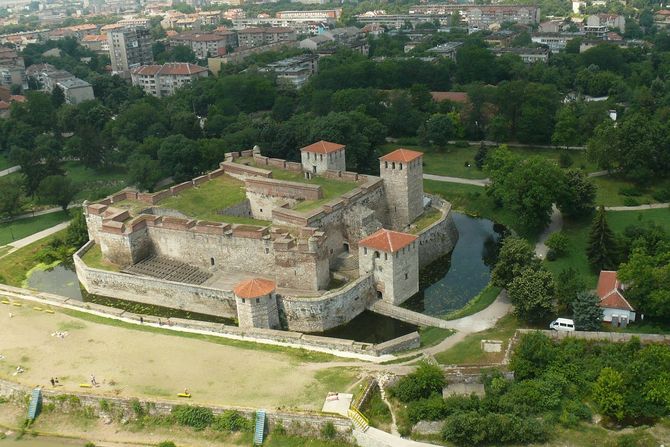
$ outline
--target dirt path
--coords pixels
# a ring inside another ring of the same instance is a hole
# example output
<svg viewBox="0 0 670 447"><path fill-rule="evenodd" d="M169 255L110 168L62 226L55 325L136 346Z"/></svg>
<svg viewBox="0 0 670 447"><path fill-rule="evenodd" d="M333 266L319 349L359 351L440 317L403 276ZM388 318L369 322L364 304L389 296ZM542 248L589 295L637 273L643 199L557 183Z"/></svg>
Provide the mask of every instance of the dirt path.
<svg viewBox="0 0 670 447"><path fill-rule="evenodd" d="M551 219L549 225L545 229L540 236L538 241L535 247L535 253L538 258L544 259L549 249L545 244L546 241L551 234L555 232L561 231L563 225L563 221L562 214L555 204L552 207L552 212Z"/></svg>
<svg viewBox="0 0 670 447"><path fill-rule="evenodd" d="M80 390L79 384L88 383L92 374L102 386L85 390L106 395L132 396L178 400L175 395L187 387L194 397L188 402L253 407L319 409L327 392L346 388L356 377L356 371L351 369L339 371L331 370L326 362L320 371L311 370L296 356L284 353L242 348L178 336L157 334L84 321L61 313L49 314L34 310L31 304L17 307L0 304L0 354L5 357L0 363L0 377L30 386L41 385L51 389L49 378L56 376L61 380L63 392ZM68 332L64 338L52 335L57 331ZM21 366L26 371L14 376L17 366Z"/></svg>
<svg viewBox="0 0 670 447"><path fill-rule="evenodd" d="M657 209L670 208L670 203L656 203L654 204L650 204L634 206L616 206L604 207L606 211L641 211L646 210Z"/></svg>

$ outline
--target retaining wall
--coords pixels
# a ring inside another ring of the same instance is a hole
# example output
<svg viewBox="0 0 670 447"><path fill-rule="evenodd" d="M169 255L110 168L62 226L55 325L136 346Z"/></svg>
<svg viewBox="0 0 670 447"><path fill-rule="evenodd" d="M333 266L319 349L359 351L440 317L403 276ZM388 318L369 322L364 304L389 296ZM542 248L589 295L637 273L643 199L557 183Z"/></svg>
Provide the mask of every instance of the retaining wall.
<svg viewBox="0 0 670 447"><path fill-rule="evenodd" d="M442 217L419 233L418 232L419 255L419 267L423 268L453 250L458 240L458 232L451 211L451 204L435 196L429 196L432 202L432 206L437 209L442 213Z"/></svg>
<svg viewBox="0 0 670 447"><path fill-rule="evenodd" d="M656 334L643 334L631 333L609 332L599 332L581 331L567 332L548 330L516 329L518 334L523 334L539 332L555 340L561 340L571 338L589 340L599 340L616 343L624 343L629 341L633 338L638 338L641 343L649 343L670 344L670 335Z"/></svg>

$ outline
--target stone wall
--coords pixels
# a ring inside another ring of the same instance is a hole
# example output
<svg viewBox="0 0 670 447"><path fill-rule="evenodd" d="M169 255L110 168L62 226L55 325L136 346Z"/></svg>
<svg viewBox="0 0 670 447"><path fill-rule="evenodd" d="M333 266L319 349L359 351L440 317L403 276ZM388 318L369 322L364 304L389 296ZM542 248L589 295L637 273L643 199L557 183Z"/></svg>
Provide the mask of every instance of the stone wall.
<svg viewBox="0 0 670 447"><path fill-rule="evenodd" d="M321 186L311 184L272 179L258 178L245 178L245 186L248 191L275 197L291 198L301 200L318 200L323 198L323 192Z"/></svg>
<svg viewBox="0 0 670 447"><path fill-rule="evenodd" d="M78 278L82 284L89 293L132 301L206 314L232 318L237 318L237 310L232 292L212 288L145 277L141 277L123 273L106 271L90 268L80 258L94 243L90 241L74 255L74 262Z"/></svg>
<svg viewBox="0 0 670 447"><path fill-rule="evenodd" d="M347 323L365 310L368 304L374 299L372 279L372 275L366 275L339 289L327 293L319 297L308 297L280 296L278 303L281 312L287 318L289 330L304 332L321 332Z"/></svg>
<svg viewBox="0 0 670 447"><path fill-rule="evenodd" d="M451 211L451 204L435 196L429 196L432 202L432 206L440 210L443 214L441 218L423 230L418 234L419 254L419 267L423 268L453 250L458 240L458 231L455 225Z"/></svg>
<svg viewBox="0 0 670 447"><path fill-rule="evenodd" d="M292 412L276 410L266 410L266 418L271 432L279 423L286 429L287 433L298 436L319 438L324 426L328 423L332 423L340 435L350 441L351 431L351 424L350 420L342 416L317 412ZM91 413L97 417L107 414L101 408L103 399L106 403L106 407L121 412L124 419L131 420L137 417L133 408L134 398L102 396L77 392L66 393L42 388L43 404L54 404L59 412L68 413L86 408L90 409ZM33 389L29 387L0 379L0 396L24 404L23 400ZM138 400L149 415L169 415L175 406L186 404L182 401L178 402L149 399ZM214 414L219 414L231 410L237 411L250 420L255 421L255 409L244 407L201 405L211 409ZM66 400L61 396L72 396Z"/></svg>
<svg viewBox="0 0 670 447"><path fill-rule="evenodd" d="M375 345L375 350L378 355L390 354L402 351L417 349L420 347L420 336L418 332L412 332L412 333L381 343Z"/></svg>
<svg viewBox="0 0 670 447"><path fill-rule="evenodd" d="M401 304L419 291L419 254L417 240L404 247L394 253L374 250L366 247L359 247L359 270L361 274L372 274L374 278L374 286L383 301L396 305Z"/></svg>
<svg viewBox="0 0 670 447"><path fill-rule="evenodd" d="M250 218L253 217L251 209L250 201L247 199L239 203L217 211L217 214L221 215Z"/></svg>
<svg viewBox="0 0 670 447"><path fill-rule="evenodd" d="M568 332L548 330L542 330L538 331L529 329L517 329L517 334L523 334L535 332L539 332L555 340L561 340L569 338L592 340L598 340L616 343L622 343L630 341L634 337L639 339L643 343L649 343L670 344L670 335L656 334L623 333L619 332L600 332L580 331Z"/></svg>
<svg viewBox="0 0 670 447"><path fill-rule="evenodd" d="M238 315L238 322L240 327L246 327L272 329L279 329L280 325L278 313L276 294L271 292L271 294L255 298L241 298L235 295Z"/></svg>

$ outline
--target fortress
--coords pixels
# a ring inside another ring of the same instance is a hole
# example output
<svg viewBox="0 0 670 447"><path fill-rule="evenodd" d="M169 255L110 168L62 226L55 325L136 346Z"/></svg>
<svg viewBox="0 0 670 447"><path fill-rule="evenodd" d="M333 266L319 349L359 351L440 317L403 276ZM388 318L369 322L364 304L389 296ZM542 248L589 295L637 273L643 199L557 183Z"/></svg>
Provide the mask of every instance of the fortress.
<svg viewBox="0 0 670 447"><path fill-rule="evenodd" d="M301 149L301 163L263 157L258 149L228 154L217 170L154 194L125 190L96 203L86 203L84 209L90 241L73 256L79 280L89 293L236 319L241 327L280 328L304 332L320 332L349 322L378 299L397 305L419 292L419 269L453 250L458 236L447 201L424 195L422 153L400 148L380 158L380 177L345 171L346 147L322 140Z"/></svg>

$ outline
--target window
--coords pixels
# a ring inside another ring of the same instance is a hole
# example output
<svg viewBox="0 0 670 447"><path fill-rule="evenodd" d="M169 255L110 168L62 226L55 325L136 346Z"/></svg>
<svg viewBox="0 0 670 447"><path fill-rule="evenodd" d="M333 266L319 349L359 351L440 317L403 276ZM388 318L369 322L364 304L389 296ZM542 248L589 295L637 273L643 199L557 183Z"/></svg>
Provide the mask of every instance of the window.
<svg viewBox="0 0 670 447"><path fill-rule="evenodd" d="M384 253L384 259L387 260L388 260L388 254L386 253Z"/></svg>
<svg viewBox="0 0 670 447"><path fill-rule="evenodd" d="M367 249L368 248L364 247L364 255L367 255Z"/></svg>
<svg viewBox="0 0 670 447"><path fill-rule="evenodd" d="M379 257L380 259L380 253L377 251L374 252L374 257L378 259Z"/></svg>
<svg viewBox="0 0 670 447"><path fill-rule="evenodd" d="M402 170L403 168L403 164L401 163L399 163L399 169Z"/></svg>
<svg viewBox="0 0 670 447"><path fill-rule="evenodd" d="M405 280L409 279L408 278L408 273L404 273L406 274L403 276L405 276Z"/></svg>
<svg viewBox="0 0 670 447"><path fill-rule="evenodd" d="M211 258L210 259L211 266L214 266L215 264L214 258L213 257Z"/></svg>
<svg viewBox="0 0 670 447"><path fill-rule="evenodd" d="M269 248L265 248L265 254L269 254Z"/></svg>
<svg viewBox="0 0 670 447"><path fill-rule="evenodd" d="M259 298L256 298L256 304L259 304L260 300Z"/></svg>
<svg viewBox="0 0 670 447"><path fill-rule="evenodd" d="M392 162L392 169L395 169L395 162Z"/></svg>

